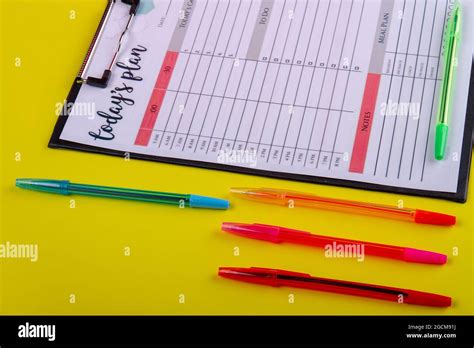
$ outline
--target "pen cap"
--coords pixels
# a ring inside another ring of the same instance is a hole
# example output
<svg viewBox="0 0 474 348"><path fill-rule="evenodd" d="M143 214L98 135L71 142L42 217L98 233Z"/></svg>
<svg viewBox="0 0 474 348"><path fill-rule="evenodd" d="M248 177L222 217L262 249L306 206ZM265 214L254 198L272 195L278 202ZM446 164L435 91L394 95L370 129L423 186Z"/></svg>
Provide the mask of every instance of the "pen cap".
<svg viewBox="0 0 474 348"><path fill-rule="evenodd" d="M447 307L451 306L452 302L451 297L444 296L442 295L434 294L411 290L408 294L403 300L406 303L410 304L426 306L441 307Z"/></svg>
<svg viewBox="0 0 474 348"><path fill-rule="evenodd" d="M405 261L410 262L420 263L435 264L446 264L447 260L447 256L445 255L433 252L421 250L410 248L405 248L403 257Z"/></svg>
<svg viewBox="0 0 474 348"><path fill-rule="evenodd" d="M425 224L437 225L450 226L456 224L456 217L450 215L439 213L421 210L417 209L415 212L414 218L416 223Z"/></svg>
<svg viewBox="0 0 474 348"><path fill-rule="evenodd" d="M191 208L204 208L211 209L224 210L228 209L230 205L228 200L221 199L197 195L190 195L189 203Z"/></svg>
<svg viewBox="0 0 474 348"><path fill-rule="evenodd" d="M438 160L442 160L445 158L446 148L447 143L448 139L449 127L445 124L438 124L436 128L435 154L435 158Z"/></svg>

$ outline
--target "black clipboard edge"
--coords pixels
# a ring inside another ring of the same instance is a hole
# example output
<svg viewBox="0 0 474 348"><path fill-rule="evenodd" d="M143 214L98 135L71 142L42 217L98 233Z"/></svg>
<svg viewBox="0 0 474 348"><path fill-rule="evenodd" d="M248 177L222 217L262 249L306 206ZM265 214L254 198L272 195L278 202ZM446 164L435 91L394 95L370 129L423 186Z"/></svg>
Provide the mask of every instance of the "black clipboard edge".
<svg viewBox="0 0 474 348"><path fill-rule="evenodd" d="M60 136L69 116L70 107L59 117L48 145L49 148L74 150L124 157L128 155L133 159L138 159L171 164L184 165L207 169L220 170L236 173L263 176L271 178L290 180L317 184L328 185L382 192L443 199L464 204L467 200L470 169L474 136L474 62L471 71L471 75L465 125L464 138L461 157L457 191L456 193L412 189L354 181L287 173L268 171L249 168L232 166L220 164L164 157L125 152L86 145L60 139ZM76 77L66 100L68 106L73 105L82 86L79 82L81 77ZM115 0L108 0L103 16L94 37L101 31L108 8ZM86 60L90 57L86 56Z"/></svg>

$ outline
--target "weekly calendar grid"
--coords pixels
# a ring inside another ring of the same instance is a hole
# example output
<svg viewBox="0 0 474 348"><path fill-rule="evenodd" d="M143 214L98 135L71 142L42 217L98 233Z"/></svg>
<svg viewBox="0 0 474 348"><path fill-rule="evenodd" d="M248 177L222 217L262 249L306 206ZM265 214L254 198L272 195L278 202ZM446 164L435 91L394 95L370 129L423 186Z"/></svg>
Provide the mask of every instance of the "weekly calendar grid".
<svg viewBox="0 0 474 348"><path fill-rule="evenodd" d="M218 0L150 1L143 4L120 55L108 89L103 90L84 85L81 89L75 104L94 102L94 117L85 117L74 107L61 135L61 139L89 145L129 152L239 166L250 166L254 169L352 180L386 185L456 193L464 127L471 62L471 34L467 29L459 59L467 63L459 66L455 112L457 117L452 119L448 161L438 162L433 159L433 132L442 75L442 32L455 1L415 0L257 0ZM90 73L100 76L116 44L120 29L128 14L128 8L123 4L115 6L91 64ZM471 11L466 10L464 22L469 29Z"/></svg>

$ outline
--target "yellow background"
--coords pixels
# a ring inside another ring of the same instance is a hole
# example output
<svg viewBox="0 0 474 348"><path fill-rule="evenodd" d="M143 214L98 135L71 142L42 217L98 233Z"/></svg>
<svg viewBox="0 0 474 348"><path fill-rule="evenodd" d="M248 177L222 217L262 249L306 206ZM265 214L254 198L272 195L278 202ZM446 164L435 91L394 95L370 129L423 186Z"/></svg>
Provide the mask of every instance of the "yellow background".
<svg viewBox="0 0 474 348"><path fill-rule="evenodd" d="M0 313L5 314L388 314L473 314L473 196L466 205L444 201L315 185L135 160L127 162L120 158L63 150L48 149L47 144L56 121L56 108L66 97L103 12L105 1L87 0L1 0L1 137L1 243L39 244L39 261L1 259ZM225 212L184 209L158 205L74 196L76 207L70 209L70 198L20 190L13 185L16 177L69 179L75 182L201 194L226 198L230 186L277 187L328 195L397 205L400 199L408 206L450 213L458 216L459 222L455 228L433 227L367 217L304 209L289 209L232 199L233 208ZM360 263L352 259L326 259L322 250L293 245L279 245L240 238L219 231L221 221L255 222L273 224L336 236L426 249L450 254L449 264L440 267L405 263L370 256ZM279 268L309 273L313 275L416 289L453 296L453 307L445 309L428 308L326 293L284 288L271 288L220 279L216 275L218 266L254 266ZM453 248L459 248L459 256L452 256ZM127 246L132 251L130 256L123 255ZM185 295L185 304L179 301L181 293ZM289 294L294 294L294 303L289 302ZM15 66L16 58L21 59L21 66ZM71 294L75 296L75 303L70 303ZM240 253L234 256L236 246Z"/></svg>

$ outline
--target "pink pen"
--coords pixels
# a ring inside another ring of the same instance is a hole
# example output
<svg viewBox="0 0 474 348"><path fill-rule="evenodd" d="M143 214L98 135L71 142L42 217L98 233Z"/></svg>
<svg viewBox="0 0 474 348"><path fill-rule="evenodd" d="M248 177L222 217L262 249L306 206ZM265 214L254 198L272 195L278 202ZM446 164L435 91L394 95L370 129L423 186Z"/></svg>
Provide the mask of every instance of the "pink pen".
<svg viewBox="0 0 474 348"><path fill-rule="evenodd" d="M411 248L380 244L325 236L315 235L308 232L300 231L276 226L257 224L247 224L226 222L222 224L222 230L228 232L241 236L277 243L286 242L306 245L323 248L329 245L356 246L363 246L366 254L395 259L409 262L441 265L447 263L447 256L442 254L421 250Z"/></svg>

